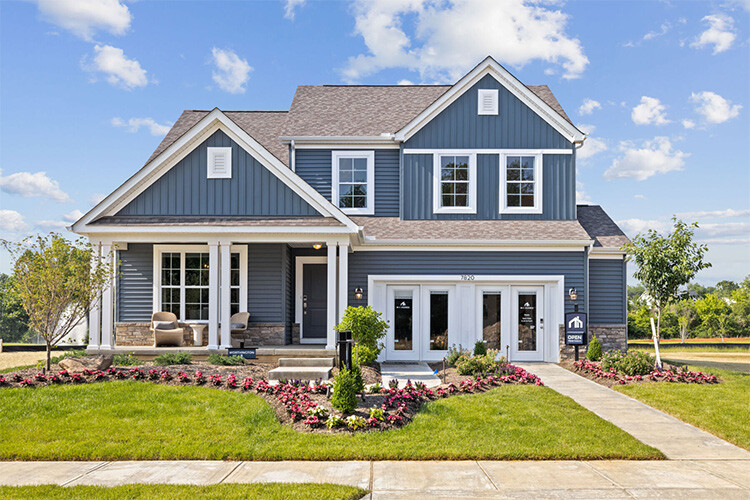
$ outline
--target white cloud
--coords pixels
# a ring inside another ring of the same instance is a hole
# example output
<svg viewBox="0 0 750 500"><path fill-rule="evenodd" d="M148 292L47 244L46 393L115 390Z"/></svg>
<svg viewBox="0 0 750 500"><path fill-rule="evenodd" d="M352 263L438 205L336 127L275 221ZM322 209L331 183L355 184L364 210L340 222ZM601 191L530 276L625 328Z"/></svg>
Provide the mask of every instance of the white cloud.
<svg viewBox="0 0 750 500"><path fill-rule="evenodd" d="M578 109L579 115L588 115L592 114L594 110L602 108L601 104L597 101L589 98L584 98L582 105Z"/></svg>
<svg viewBox="0 0 750 500"><path fill-rule="evenodd" d="M633 108L631 115L633 122L638 125L647 125L651 124L656 125L663 125L669 123L665 113L666 107L659 101L661 100L652 97L642 96L641 103Z"/></svg>
<svg viewBox="0 0 750 500"><path fill-rule="evenodd" d="M58 202L67 202L71 201L70 197L60 189L58 182L48 177L45 172L29 173L31 172L19 172L3 177L0 170L0 190L10 194L16 194L26 197L42 197L51 199Z"/></svg>
<svg viewBox="0 0 750 500"><path fill-rule="evenodd" d="M717 124L724 123L730 119L738 116L742 106L738 104L734 105L728 100L713 92L707 91L696 93L691 93L690 101L697 103L696 112L702 115L708 123Z"/></svg>
<svg viewBox="0 0 750 500"><path fill-rule="evenodd" d="M637 234L650 229L660 232L668 231L671 226L669 222L661 220L647 220L634 218L618 221L617 220L617 225L629 236L631 237Z"/></svg>
<svg viewBox="0 0 750 500"><path fill-rule="evenodd" d="M103 73L107 82L114 86L120 87L129 90L139 87L145 87L149 82L147 75L147 71L141 67L140 63L136 60L126 58L123 50L109 45L96 45L94 48L94 54L92 59L84 58L82 65L87 71Z"/></svg>
<svg viewBox="0 0 750 500"><path fill-rule="evenodd" d="M645 199L645 196L641 194L636 194L635 196L634 194L634 198L639 199Z"/></svg>
<svg viewBox="0 0 750 500"><path fill-rule="evenodd" d="M402 79L397 82L397 85L413 85L415 84L411 81L407 79Z"/></svg>
<svg viewBox="0 0 750 500"><path fill-rule="evenodd" d="M699 225L701 232L711 237L723 237L740 236L747 237L750 233L750 222L727 222L723 223L708 223Z"/></svg>
<svg viewBox="0 0 750 500"><path fill-rule="evenodd" d="M212 74L212 78L222 90L233 94L244 93L246 90L244 86L249 79L249 74L253 69L246 60L240 58L237 54L230 50L224 50L214 47L212 50L213 63L216 67Z"/></svg>
<svg viewBox="0 0 750 500"><path fill-rule="evenodd" d="M734 29L734 21L732 17L724 14L714 14L703 17L702 21L707 22L709 27L696 38L691 44L692 47L699 48L703 48L709 46L713 46L713 55L729 50L736 38L736 33Z"/></svg>
<svg viewBox="0 0 750 500"><path fill-rule="evenodd" d="M132 18L127 6L117 0L36 0L40 12L43 18L59 27L67 30L77 36L90 42L95 32L101 30L116 35L121 35L127 32L130 27Z"/></svg>
<svg viewBox="0 0 750 500"><path fill-rule="evenodd" d="M643 40L646 41L654 39L663 36L668 33L671 28L671 24L668 22L664 22L660 27L659 31L652 31L647 33L643 36Z"/></svg>
<svg viewBox="0 0 750 500"><path fill-rule="evenodd" d="M82 217L84 213L76 209L62 216L60 220L43 220L35 222L37 227L48 231L60 231L64 230Z"/></svg>
<svg viewBox="0 0 750 500"><path fill-rule="evenodd" d="M689 119L683 119L681 123L682 123L682 126L686 129L692 129L696 127L696 123L693 120Z"/></svg>
<svg viewBox="0 0 750 500"><path fill-rule="evenodd" d="M679 171L683 169L685 159L690 154L673 149L670 139L666 137L656 137L652 140L646 142L639 148L628 142L624 142L620 145L623 155L613 161L611 166L604 174L605 179L631 178L641 181L657 174L663 174L674 171Z"/></svg>
<svg viewBox="0 0 750 500"><path fill-rule="evenodd" d="M4 209L0 209L0 228L4 231L13 233L17 232L21 232L27 229L27 225L22 215L18 211Z"/></svg>
<svg viewBox="0 0 750 500"><path fill-rule="evenodd" d="M439 0L397 0L386 2L376 2L357 0L354 5L355 17L355 33L362 36L369 53L350 58L342 72L345 80L353 82L387 68L405 68L419 73L423 81L453 82L489 54L502 63L518 68L536 59L563 67L563 78L579 78L589 62L578 39L569 36L566 32L568 16L559 10L549 10L542 3L526 3L522 0L456 0L450 3ZM406 23L414 34L407 34Z"/></svg>
<svg viewBox="0 0 750 500"><path fill-rule="evenodd" d="M130 118L127 122L118 117L115 117L110 120L113 127L123 127L127 128L127 131L131 133L135 133L139 131L141 127L145 127L149 129L152 136L165 136L170 129L172 125L171 123L159 124L153 119L149 117L139 118Z"/></svg>
<svg viewBox="0 0 750 500"><path fill-rule="evenodd" d="M576 203L578 204L589 205L593 203L589 196L585 191L584 184L580 181L576 181Z"/></svg>
<svg viewBox="0 0 750 500"><path fill-rule="evenodd" d="M284 17L289 20L293 21L295 17L295 8L303 6L306 2L306 0L285 0L284 13Z"/></svg>
<svg viewBox="0 0 750 500"><path fill-rule="evenodd" d="M750 209L742 209L740 210L730 209L724 210L702 211L683 212L678 214L679 217L688 218L720 218L737 217L750 216Z"/></svg>
<svg viewBox="0 0 750 500"><path fill-rule="evenodd" d="M607 144L602 140L598 139L594 137L588 137L585 141L582 147L577 151L576 158L583 161L589 159L595 155L607 150L608 148Z"/></svg>

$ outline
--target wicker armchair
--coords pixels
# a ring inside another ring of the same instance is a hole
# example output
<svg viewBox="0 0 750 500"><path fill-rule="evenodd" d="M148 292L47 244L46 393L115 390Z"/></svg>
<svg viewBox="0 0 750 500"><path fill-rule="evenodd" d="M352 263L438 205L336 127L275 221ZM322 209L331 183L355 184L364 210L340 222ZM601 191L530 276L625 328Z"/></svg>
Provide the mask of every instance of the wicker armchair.
<svg viewBox="0 0 750 500"><path fill-rule="evenodd" d="M151 326L150 328L154 335L154 348L163 345L170 345L179 347L183 346L184 330L179 326L177 316L170 312L157 312L152 315Z"/></svg>
<svg viewBox="0 0 750 500"><path fill-rule="evenodd" d="M247 312L240 312L231 316L230 321L231 328L230 326L231 333L244 333L247 328L249 320L250 314Z"/></svg>

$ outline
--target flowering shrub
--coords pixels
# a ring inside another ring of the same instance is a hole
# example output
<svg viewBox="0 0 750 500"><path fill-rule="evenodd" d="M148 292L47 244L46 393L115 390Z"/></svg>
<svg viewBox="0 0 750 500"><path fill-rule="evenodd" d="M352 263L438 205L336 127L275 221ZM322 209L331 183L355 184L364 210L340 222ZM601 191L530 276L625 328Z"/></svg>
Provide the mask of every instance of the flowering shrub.
<svg viewBox="0 0 750 500"><path fill-rule="evenodd" d="M392 389L397 389L398 387L398 380L396 379L391 379L389 382L389 388Z"/></svg>
<svg viewBox="0 0 750 500"><path fill-rule="evenodd" d="M315 406L315 407L308 409L308 415L312 415L317 417L322 420L325 420L328 416L329 411L325 407L319 406Z"/></svg>
<svg viewBox="0 0 750 500"><path fill-rule="evenodd" d="M235 375L234 374L230 374L227 378L226 383L227 387L232 388L236 388L237 386L237 380Z"/></svg>
<svg viewBox="0 0 750 500"><path fill-rule="evenodd" d="M190 381L189 377L185 371L180 371L178 374L178 380L182 383L187 383Z"/></svg>
<svg viewBox="0 0 750 500"><path fill-rule="evenodd" d="M619 373L613 366L605 371L601 363L584 360L574 362L574 366L577 371L582 371L604 379L609 379L618 384L622 385L628 383L642 381L646 379L650 381L659 382L700 383L719 383L717 376L707 374L702 372L695 372L686 370L678 371L670 369L668 370L660 370L652 369L649 373L643 375L639 374L633 375Z"/></svg>
<svg viewBox="0 0 750 500"><path fill-rule="evenodd" d="M367 424L366 420L363 418L355 415L351 415L345 419L346 424L349 429L355 431L359 429L364 428Z"/></svg>
<svg viewBox="0 0 750 500"><path fill-rule="evenodd" d="M160 376L161 380L166 381L172 380L173 377L169 371L165 369L162 369L159 373L159 378Z"/></svg>
<svg viewBox="0 0 750 500"><path fill-rule="evenodd" d="M474 354L476 355L462 354L455 362L456 371L461 375L483 375L496 372L505 365L505 357L499 356L499 351L490 349L483 354Z"/></svg>
<svg viewBox="0 0 750 500"><path fill-rule="evenodd" d="M128 370L127 374L128 372L133 380L140 380L144 378L145 377L144 373L141 369L135 368ZM123 373L118 371L117 373ZM153 377L149 377L152 378L153 380Z"/></svg>
<svg viewBox="0 0 750 500"><path fill-rule="evenodd" d="M199 369L195 373L195 384L197 385L201 385L205 384L206 380L203 374Z"/></svg>
<svg viewBox="0 0 750 500"><path fill-rule="evenodd" d="M16 373L14 373L11 377L14 382L19 382L24 379L23 378L20 374Z"/></svg>
<svg viewBox="0 0 750 500"><path fill-rule="evenodd" d="M213 374L209 376L209 380L210 384L217 387L222 385L222 380L221 375L217 374Z"/></svg>
<svg viewBox="0 0 750 500"><path fill-rule="evenodd" d="M372 394L376 394L380 392L382 388L382 387L379 383L375 383L368 387L367 392Z"/></svg>
<svg viewBox="0 0 750 500"><path fill-rule="evenodd" d="M373 407L371 407L369 413L369 417L376 420L381 422L385 420L385 417L384 412L381 408Z"/></svg>
<svg viewBox="0 0 750 500"><path fill-rule="evenodd" d="M33 386L33 382L32 380L27 378L23 378L19 383L20 386L25 387Z"/></svg>
<svg viewBox="0 0 750 500"><path fill-rule="evenodd" d="M331 414L325 422L326 427L330 429L335 427L339 427L345 425L344 421L340 416Z"/></svg>
<svg viewBox="0 0 750 500"><path fill-rule="evenodd" d="M47 378L45 374L41 372L39 372L35 375L34 379L37 381L43 382L47 380Z"/></svg>
<svg viewBox="0 0 750 500"><path fill-rule="evenodd" d="M155 369L149 369L147 373L149 381L150 380L157 380L159 377L159 371Z"/></svg>
<svg viewBox="0 0 750 500"><path fill-rule="evenodd" d="M94 380L99 381L105 380L107 378L105 373L104 372L100 370L95 370L97 371L93 372L93 376Z"/></svg>
<svg viewBox="0 0 750 500"><path fill-rule="evenodd" d="M246 377L243 383L243 387L242 385L243 390L251 390L253 385L253 381L252 377Z"/></svg>
<svg viewBox="0 0 750 500"><path fill-rule="evenodd" d="M619 351L609 351L603 354L601 358L601 366L602 370L607 371L613 369L617 372L632 376L637 375L647 375L655 368L655 358L644 351L633 350L626 353Z"/></svg>

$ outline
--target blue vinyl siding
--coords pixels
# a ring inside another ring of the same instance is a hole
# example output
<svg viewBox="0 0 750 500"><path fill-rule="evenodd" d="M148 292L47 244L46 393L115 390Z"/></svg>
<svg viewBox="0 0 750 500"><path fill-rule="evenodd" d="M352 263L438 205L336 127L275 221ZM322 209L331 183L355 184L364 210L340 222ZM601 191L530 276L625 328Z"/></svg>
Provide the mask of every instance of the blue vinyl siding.
<svg viewBox="0 0 750 500"><path fill-rule="evenodd" d="M120 263L116 292L116 322L149 322L153 312L153 244L140 244L130 243L127 250L118 251L117 258Z"/></svg>
<svg viewBox="0 0 750 500"><path fill-rule="evenodd" d="M250 315L250 322L270 322L277 323L286 322L286 288L285 283L286 279L285 256L287 252L287 244L257 244L249 245L248 254L248 311Z"/></svg>
<svg viewBox="0 0 750 500"><path fill-rule="evenodd" d="M255 216L315 216L320 214L297 194L223 132L218 130L121 210L117 215ZM232 146L232 179L207 179L207 147Z"/></svg>
<svg viewBox="0 0 750 500"><path fill-rule="evenodd" d="M565 275L565 290L575 286L581 298L579 304L585 311L585 252L516 252L432 251L360 251L349 255L349 284L348 288L349 306L367 305L367 288L369 275L396 275L401 274L414 275L427 274L434 275L438 274L513 275ZM366 292L363 300L357 300L354 296L355 287L361 287ZM573 311L573 303L566 297L566 311Z"/></svg>
<svg viewBox="0 0 750 500"><path fill-rule="evenodd" d="M399 151L395 149L375 149L375 216L399 216ZM331 202L332 172L332 149L295 149L296 173L327 199Z"/></svg>
<svg viewBox="0 0 750 500"><path fill-rule="evenodd" d="M460 148L471 149L494 148L498 149L509 148L559 148L570 149L573 145L530 108L522 102L490 75L486 75L437 116L430 121L404 144L404 148ZM477 109L478 89L499 89L499 115L478 115Z"/></svg>
<svg viewBox="0 0 750 500"><path fill-rule="evenodd" d="M621 325L626 324L626 282L627 274L625 261L613 259L589 259L589 289L590 311L589 323L593 325Z"/></svg>
<svg viewBox="0 0 750 500"><path fill-rule="evenodd" d="M500 214L500 154L477 154L477 214L433 214L433 154L403 154L403 219L409 220L414 219L465 219L528 220L572 220L576 218L575 203L575 167L573 155L564 154L552 155L543 155L542 200L543 214Z"/></svg>

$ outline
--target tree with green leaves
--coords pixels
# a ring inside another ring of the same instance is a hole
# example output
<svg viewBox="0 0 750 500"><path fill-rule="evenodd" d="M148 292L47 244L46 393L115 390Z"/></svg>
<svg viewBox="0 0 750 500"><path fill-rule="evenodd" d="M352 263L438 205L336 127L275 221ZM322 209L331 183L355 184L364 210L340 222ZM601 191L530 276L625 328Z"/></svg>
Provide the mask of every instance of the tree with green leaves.
<svg viewBox="0 0 750 500"><path fill-rule="evenodd" d="M84 319L90 308L99 302L101 292L111 284L112 268L110 255L100 259L92 259L92 247L81 239L72 242L55 233L44 236L30 237L19 243L5 241L1 242L13 259L13 276L14 290L29 317L29 327L36 331L46 342L46 370L50 369L50 349L66 336Z"/></svg>
<svg viewBox="0 0 750 500"><path fill-rule="evenodd" d="M341 323L334 328L338 331L344 331L348 330L352 332L352 337L355 342L355 351L353 354L354 360L360 364L368 365L374 363L384 346L382 340L386 333L388 326L387 322L381 319L382 314L374 310L370 306L364 307L361 306L357 307L348 306L344 313Z"/></svg>
<svg viewBox="0 0 750 500"><path fill-rule="evenodd" d="M15 292L12 277L5 274L0 273L0 338L5 342L18 342L23 340L29 333L28 323L29 319L21 303L19 298Z"/></svg>
<svg viewBox="0 0 750 500"><path fill-rule="evenodd" d="M673 216L673 231L665 236L653 230L649 230L644 234L639 233L628 243L623 246L630 259L634 261L637 267L633 276L639 280L652 300L652 306L656 314L656 327L652 329L656 354L657 366L662 366L659 350L662 314L665 308L680 298L680 288L688 284L700 270L710 267L710 263L703 261L708 247L693 242L693 234L698 223L687 224Z"/></svg>
<svg viewBox="0 0 750 500"><path fill-rule="evenodd" d="M725 301L714 294L707 294L706 297L696 302L696 311L700 318L702 323L706 328L712 337L718 332L723 342L730 317L731 308Z"/></svg>
<svg viewBox="0 0 750 500"><path fill-rule="evenodd" d="M671 309L677 317L680 338L682 343L685 343L689 335L689 330L690 326L696 317L695 303L690 299L682 299L672 305Z"/></svg>

